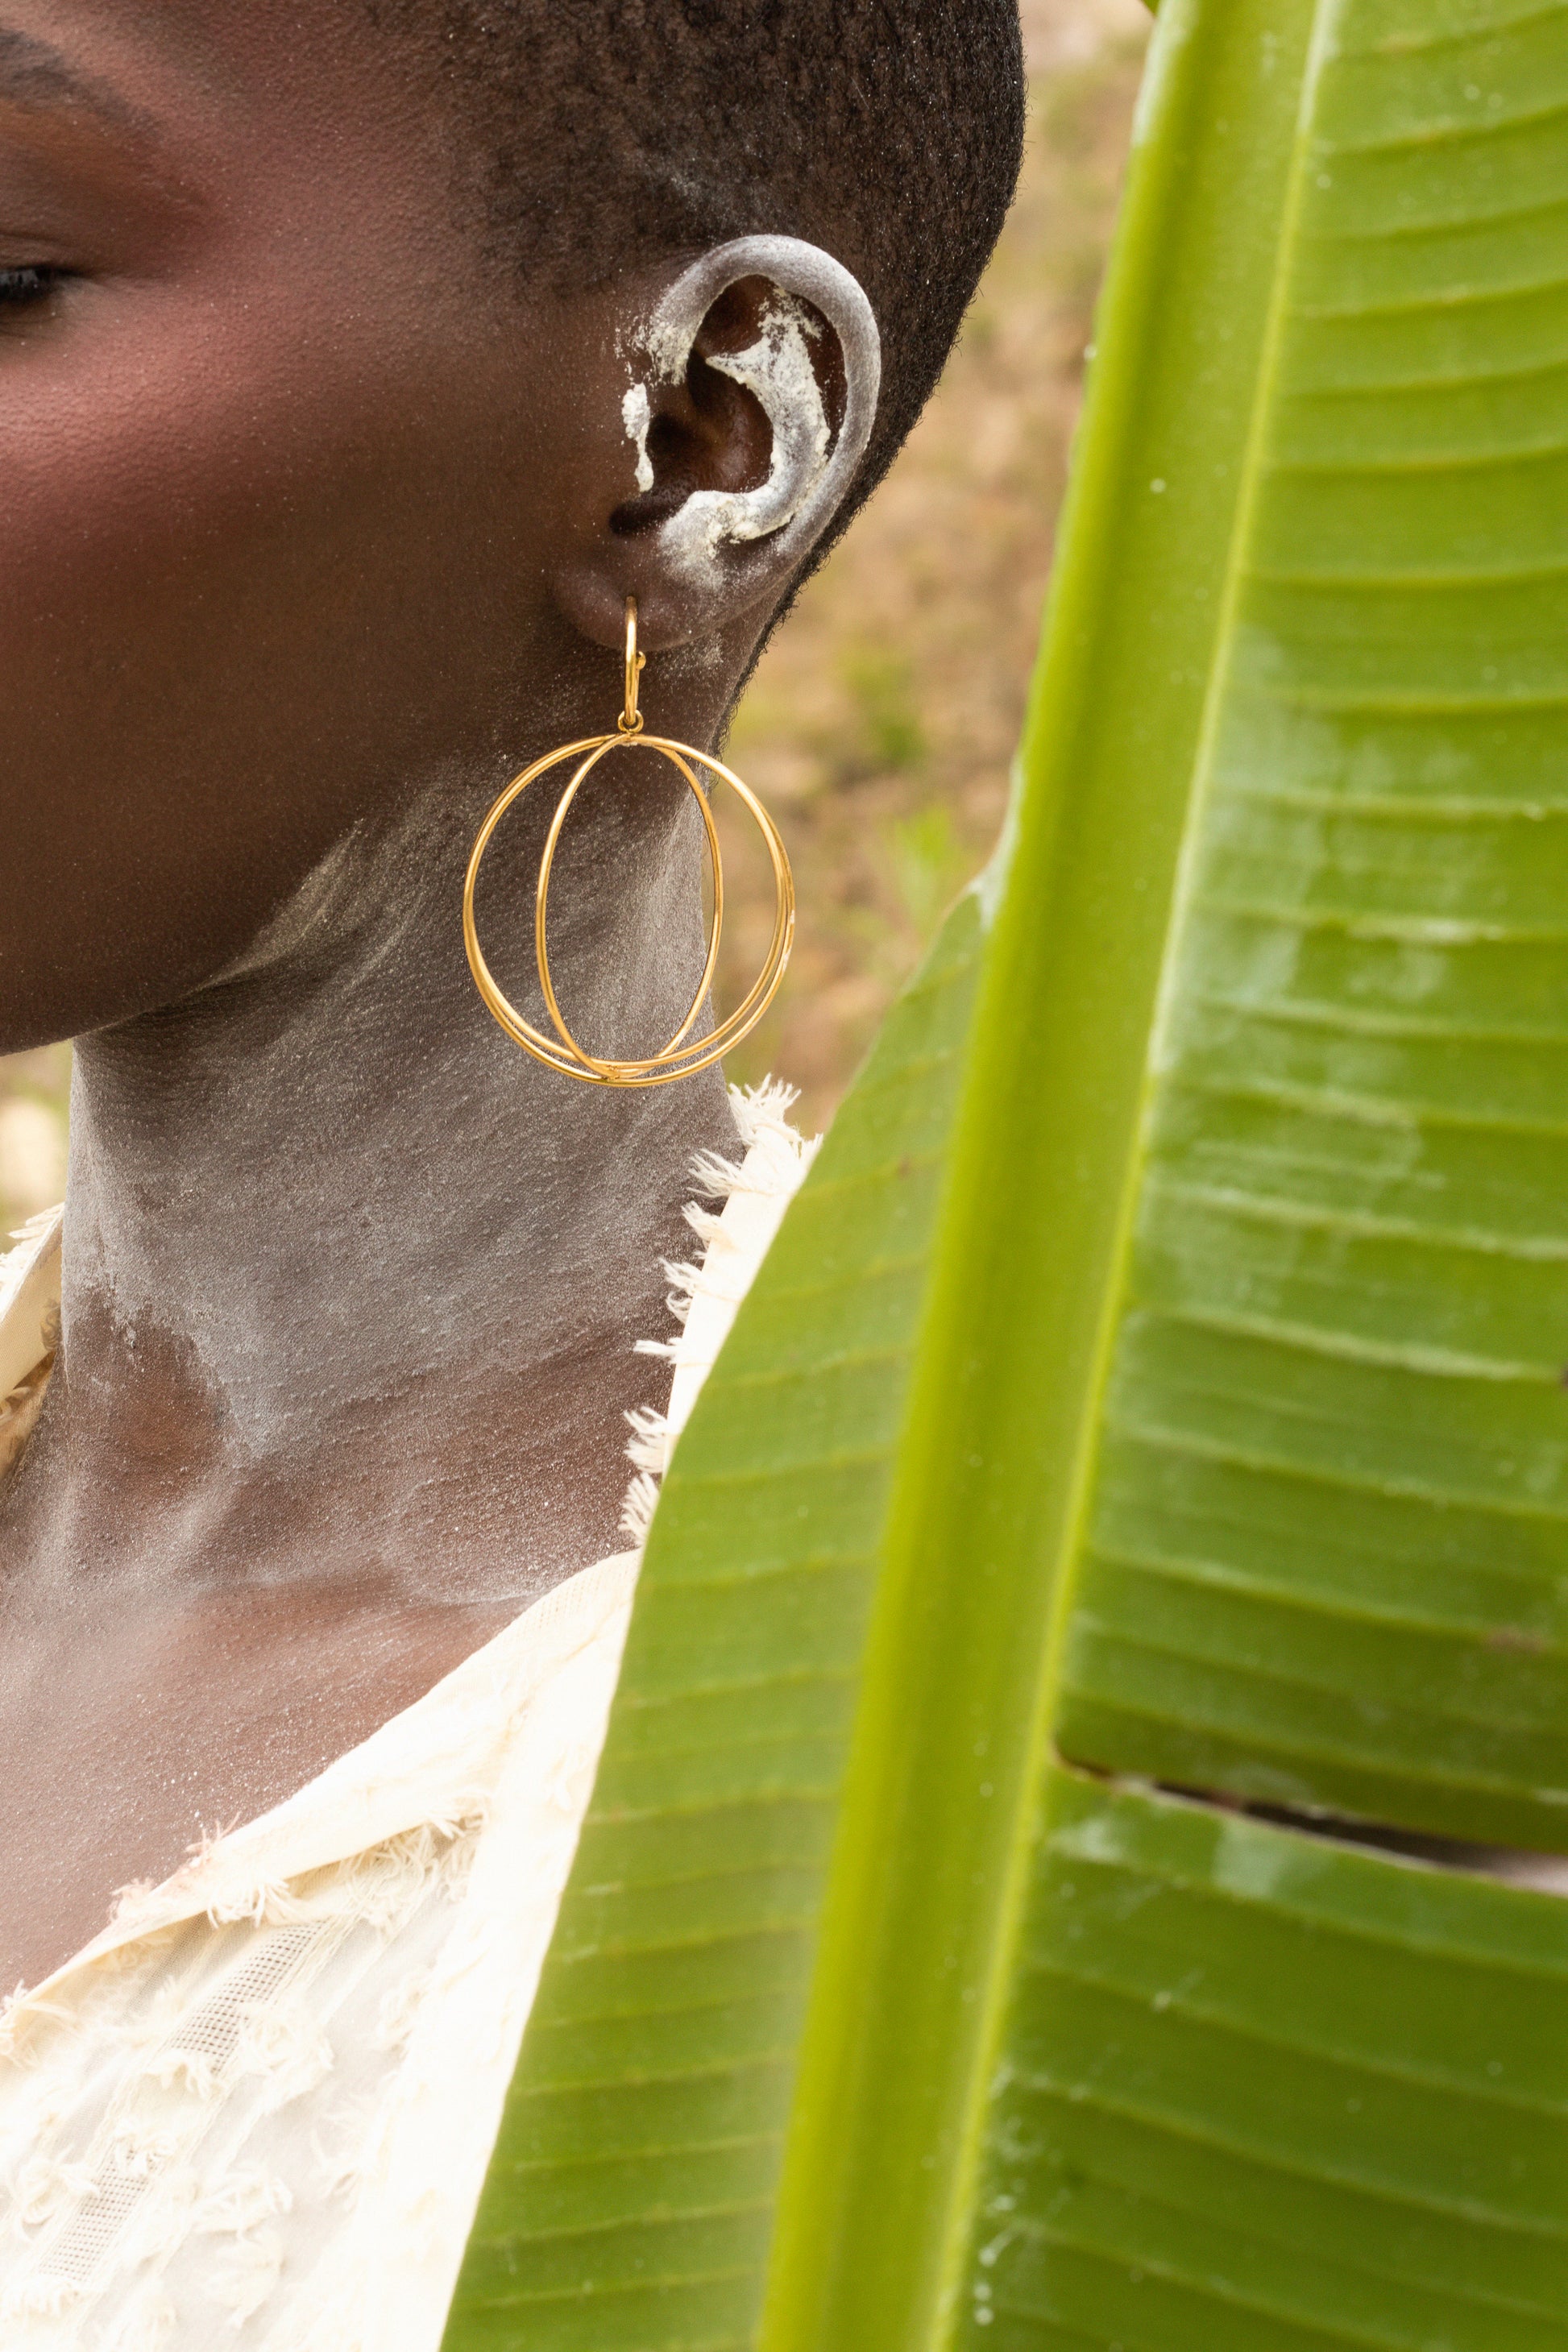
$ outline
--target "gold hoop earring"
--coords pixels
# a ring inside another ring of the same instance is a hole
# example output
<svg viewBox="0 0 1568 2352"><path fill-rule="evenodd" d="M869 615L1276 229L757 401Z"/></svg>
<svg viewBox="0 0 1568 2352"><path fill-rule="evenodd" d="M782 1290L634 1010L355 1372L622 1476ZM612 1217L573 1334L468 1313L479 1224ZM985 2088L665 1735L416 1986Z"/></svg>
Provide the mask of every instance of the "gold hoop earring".
<svg viewBox="0 0 1568 2352"><path fill-rule="evenodd" d="M712 755L668 739L646 734L638 705L639 678L647 658L637 651L637 600L626 598L624 709L614 731L563 746L532 763L511 781L494 802L474 842L467 870L463 898L463 930L468 961L480 996L498 1024L513 1041L546 1066L589 1083L623 1087L659 1086L709 1068L757 1025L778 990L793 945L795 908L793 877L782 838L761 801L738 776ZM635 747L658 752L677 769L697 803L712 877L713 912L702 972L684 1020L658 1053L641 1059L596 1057L575 1040L562 1013L550 968L547 941L548 896L552 866L565 818L580 789L595 768L615 751ZM479 944L473 900L482 859L503 816L539 777L574 759L579 762L558 802L546 838L536 885L534 936L537 970L553 1037L527 1022L498 987ZM740 1007L704 1036L692 1041L689 1034L708 997L718 959L723 915L722 862L716 828L697 768L731 786L753 818L768 850L775 887L774 929L761 971Z"/></svg>

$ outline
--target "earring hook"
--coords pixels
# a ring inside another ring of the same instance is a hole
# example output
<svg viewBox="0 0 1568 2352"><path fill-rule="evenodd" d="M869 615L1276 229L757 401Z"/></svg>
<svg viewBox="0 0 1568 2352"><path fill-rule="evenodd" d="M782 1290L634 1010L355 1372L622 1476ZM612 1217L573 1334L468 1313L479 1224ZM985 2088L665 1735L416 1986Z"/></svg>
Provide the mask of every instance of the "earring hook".
<svg viewBox="0 0 1568 2352"><path fill-rule="evenodd" d="M617 730L625 736L640 733L644 722L638 708L638 683L640 674L646 665L646 656L637 651L637 608L636 597L628 595L626 604L625 698L624 713L617 721Z"/></svg>

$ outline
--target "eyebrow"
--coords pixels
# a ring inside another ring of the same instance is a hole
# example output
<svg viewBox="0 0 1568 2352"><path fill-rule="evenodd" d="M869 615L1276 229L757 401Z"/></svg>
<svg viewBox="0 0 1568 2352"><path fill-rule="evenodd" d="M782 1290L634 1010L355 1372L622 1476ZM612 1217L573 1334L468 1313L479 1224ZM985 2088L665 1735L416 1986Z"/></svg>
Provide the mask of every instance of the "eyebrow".
<svg viewBox="0 0 1568 2352"><path fill-rule="evenodd" d="M78 69L59 50L19 30L0 25L0 98L26 108L59 108L89 112L114 128L145 133L152 128L151 119L104 82Z"/></svg>

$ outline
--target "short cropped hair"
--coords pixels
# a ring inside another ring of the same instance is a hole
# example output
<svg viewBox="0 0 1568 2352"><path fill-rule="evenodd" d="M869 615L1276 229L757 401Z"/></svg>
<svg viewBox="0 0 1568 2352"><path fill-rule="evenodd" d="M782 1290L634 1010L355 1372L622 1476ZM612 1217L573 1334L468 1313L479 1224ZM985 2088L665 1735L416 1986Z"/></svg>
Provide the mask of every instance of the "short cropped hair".
<svg viewBox="0 0 1568 2352"><path fill-rule="evenodd" d="M756 231L795 235L824 246L861 278L883 331L884 370L879 417L850 504L858 505L885 472L936 383L1012 199L1022 155L1025 84L1017 0L366 0L379 24L429 39L465 130L473 128L491 236L527 275L603 285L624 268Z"/></svg>

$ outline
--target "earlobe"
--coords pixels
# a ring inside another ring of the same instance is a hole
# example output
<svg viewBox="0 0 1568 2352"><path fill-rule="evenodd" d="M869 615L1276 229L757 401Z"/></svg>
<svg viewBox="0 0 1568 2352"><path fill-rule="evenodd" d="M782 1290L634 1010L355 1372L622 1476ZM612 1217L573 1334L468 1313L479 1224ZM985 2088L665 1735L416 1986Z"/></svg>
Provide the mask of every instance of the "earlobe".
<svg viewBox="0 0 1568 2352"><path fill-rule="evenodd" d="M710 313L728 289L749 278L765 279L773 290L762 306L755 339L740 350L705 351L706 364L752 394L773 436L766 478L752 488L692 488L653 530L658 564L693 628L719 622L782 584L821 537L851 486L871 433L880 385L880 343L874 312L856 278L819 247L793 237L752 235L713 248L684 272L665 293L637 340L621 413L640 493L654 488L649 429L668 388L683 384ZM824 328L836 339L835 372L842 377L842 412L834 429L824 394ZM662 602L652 581L643 581L643 594L655 605Z"/></svg>

